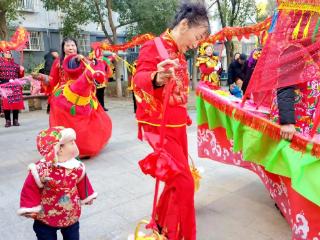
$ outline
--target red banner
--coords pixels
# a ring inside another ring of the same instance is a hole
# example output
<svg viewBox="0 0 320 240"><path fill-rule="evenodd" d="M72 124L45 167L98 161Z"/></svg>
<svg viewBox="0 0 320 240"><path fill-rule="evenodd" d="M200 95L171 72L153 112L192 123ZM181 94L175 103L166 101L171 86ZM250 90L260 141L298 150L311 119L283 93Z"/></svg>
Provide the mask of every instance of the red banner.
<svg viewBox="0 0 320 240"><path fill-rule="evenodd" d="M100 49L102 50L116 52L121 50L123 51L130 48L143 44L149 40L150 40L156 37L155 36L151 34L145 34L134 37L131 41L122 44L114 45L109 44L109 42L108 41L96 42L92 43L91 46L94 50Z"/></svg>
<svg viewBox="0 0 320 240"><path fill-rule="evenodd" d="M258 36L265 32L270 28L272 19L271 16L264 21L254 25L242 27L226 27L224 28L220 31L208 37L204 42L207 42L214 43L218 41L220 42L224 42L233 38L231 37L237 37L240 41L243 37L248 38L249 38L251 34Z"/></svg>

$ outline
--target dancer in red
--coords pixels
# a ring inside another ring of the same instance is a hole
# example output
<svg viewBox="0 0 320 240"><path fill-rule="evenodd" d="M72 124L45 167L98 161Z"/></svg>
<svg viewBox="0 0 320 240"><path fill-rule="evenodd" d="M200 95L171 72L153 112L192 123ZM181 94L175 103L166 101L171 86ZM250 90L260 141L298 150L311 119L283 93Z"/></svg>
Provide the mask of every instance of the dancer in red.
<svg viewBox="0 0 320 240"><path fill-rule="evenodd" d="M112 126L111 120L97 100L95 83L102 83L106 81L111 74L111 70L108 64L103 59L95 59L93 62L83 59L78 64L77 62L78 55L69 55L64 61L63 66L64 70L67 74L79 72L82 73L78 78L68 82L56 89L51 100L50 119L50 126L63 126L73 128L77 134L77 144L79 148L81 157L89 157L97 155L107 143L111 136Z"/></svg>
<svg viewBox="0 0 320 240"><path fill-rule="evenodd" d="M78 54L76 39L66 38L62 43L62 55L60 59L56 59L50 73L50 77L40 74L37 78L47 83L46 93L50 94L49 100L50 108L50 117L49 119L50 127L61 126L72 128L77 132L77 143L80 153L80 157L91 157L97 155L107 143L111 136L112 128L111 120L99 103L96 97L96 83L100 84L104 84L107 80L111 73L111 69L107 63L101 59L95 59L89 60Z"/></svg>
<svg viewBox="0 0 320 240"><path fill-rule="evenodd" d="M163 117L166 119L165 136L164 144L163 148L170 157L170 162L166 162L167 165L174 165L179 169L176 173L166 177L165 186L157 205L156 214L156 222L162 234L171 240L196 240L196 230L194 200L194 182L190 170L188 162L188 151L186 127L191 122L188 116L186 107L189 82L189 77L187 67L187 62L184 55L186 51L197 47L200 41L207 37L209 25L206 8L200 4L187 3L182 5L175 18L174 22L170 28L160 36L161 45L168 54L170 59L164 60L159 53L158 46L154 40L145 43L141 49L137 64L137 71L134 78L134 90L138 105L136 116L139 126L139 137L142 138L142 130L144 133L144 137L149 140L150 145L155 149L160 136L161 124ZM166 93L165 86L169 81L173 84L172 91ZM169 95L166 110L163 115L164 98L167 94Z"/></svg>

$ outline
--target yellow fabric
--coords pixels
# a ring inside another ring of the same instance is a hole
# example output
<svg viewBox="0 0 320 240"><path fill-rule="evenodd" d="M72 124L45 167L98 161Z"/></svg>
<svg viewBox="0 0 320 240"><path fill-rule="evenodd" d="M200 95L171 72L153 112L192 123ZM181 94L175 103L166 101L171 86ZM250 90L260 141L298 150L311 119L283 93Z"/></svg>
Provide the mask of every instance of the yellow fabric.
<svg viewBox="0 0 320 240"><path fill-rule="evenodd" d="M69 82L64 86L63 90L63 94L68 101L78 106L85 106L89 104L90 104L91 99L93 102L93 108L97 110L98 104L97 100L92 98L92 95L87 97L84 97L77 94L71 91L70 86L70 84L73 82Z"/></svg>
<svg viewBox="0 0 320 240"><path fill-rule="evenodd" d="M146 124L149 125L159 127L161 126L161 124L153 123L145 121L137 120L138 123ZM166 127L175 128L182 127L187 125L185 122L184 124L180 124L176 125L166 124Z"/></svg>
<svg viewBox="0 0 320 240"><path fill-rule="evenodd" d="M304 14L301 15L303 16L301 16L299 21L294 30L293 29L292 38L293 40L297 40L300 29L301 24L303 17Z"/></svg>
<svg viewBox="0 0 320 240"><path fill-rule="evenodd" d="M199 48L199 51L200 55L205 55L206 54L205 49L209 46L211 46L213 50L213 47L214 49L213 45L207 42L203 43Z"/></svg>
<svg viewBox="0 0 320 240"><path fill-rule="evenodd" d="M311 22L311 20L313 16L313 14L310 15L312 16L310 16L307 24L304 30L303 34L303 38L307 38L308 37L309 29Z"/></svg>
<svg viewBox="0 0 320 240"><path fill-rule="evenodd" d="M207 66L212 68L213 67L217 66L219 59L218 61L218 57L214 56L211 57L207 56L201 56L197 58L196 66L199 67L200 65L205 63Z"/></svg>
<svg viewBox="0 0 320 240"><path fill-rule="evenodd" d="M285 1L280 1L280 3L278 9L281 10L288 10L308 12L315 12L320 13L320 1L316 3L316 1L314 4L310 4L294 2L292 0L289 0Z"/></svg>
<svg viewBox="0 0 320 240"><path fill-rule="evenodd" d="M166 237L162 235L155 231L154 230L151 234L145 235L146 234L140 235L139 233L141 226L142 225L146 225L150 223L146 220L141 220L138 224L135 230L135 233L134 240L166 240Z"/></svg>

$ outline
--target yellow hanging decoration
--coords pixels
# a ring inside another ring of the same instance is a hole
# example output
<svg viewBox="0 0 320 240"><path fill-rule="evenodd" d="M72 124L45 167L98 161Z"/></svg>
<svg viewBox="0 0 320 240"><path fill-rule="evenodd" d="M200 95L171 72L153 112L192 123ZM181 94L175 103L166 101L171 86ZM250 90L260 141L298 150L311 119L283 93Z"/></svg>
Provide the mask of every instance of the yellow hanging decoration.
<svg viewBox="0 0 320 240"><path fill-rule="evenodd" d="M134 239L135 240L164 240L168 239L164 236L160 234L156 231L154 231L150 234L147 235L143 234L139 231L141 226L142 225L146 225L150 223L146 220L141 220L138 224L135 230Z"/></svg>
<svg viewBox="0 0 320 240"><path fill-rule="evenodd" d="M189 153L189 157L191 164L190 169L192 176L194 180L195 187L195 191L198 191L200 187L200 181L202 177L199 171L196 167L193 160L190 155Z"/></svg>
<svg viewBox="0 0 320 240"><path fill-rule="evenodd" d="M293 31L292 35L292 39L295 40L299 39L298 38L298 36L300 29L301 24L303 17L304 13L302 11L302 14L298 23Z"/></svg>
<svg viewBox="0 0 320 240"><path fill-rule="evenodd" d="M308 22L303 32L303 38L307 38L308 37L309 29L313 15L313 13L312 13L309 18Z"/></svg>

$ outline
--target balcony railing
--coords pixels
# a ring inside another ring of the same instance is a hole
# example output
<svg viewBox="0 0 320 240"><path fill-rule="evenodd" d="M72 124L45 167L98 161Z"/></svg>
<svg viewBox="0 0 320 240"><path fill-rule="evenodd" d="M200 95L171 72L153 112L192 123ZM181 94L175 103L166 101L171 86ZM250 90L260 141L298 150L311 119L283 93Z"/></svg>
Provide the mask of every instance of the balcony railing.
<svg viewBox="0 0 320 240"><path fill-rule="evenodd" d="M19 0L18 5L19 9L23 11L28 11L33 12L35 11L36 1L38 0Z"/></svg>

